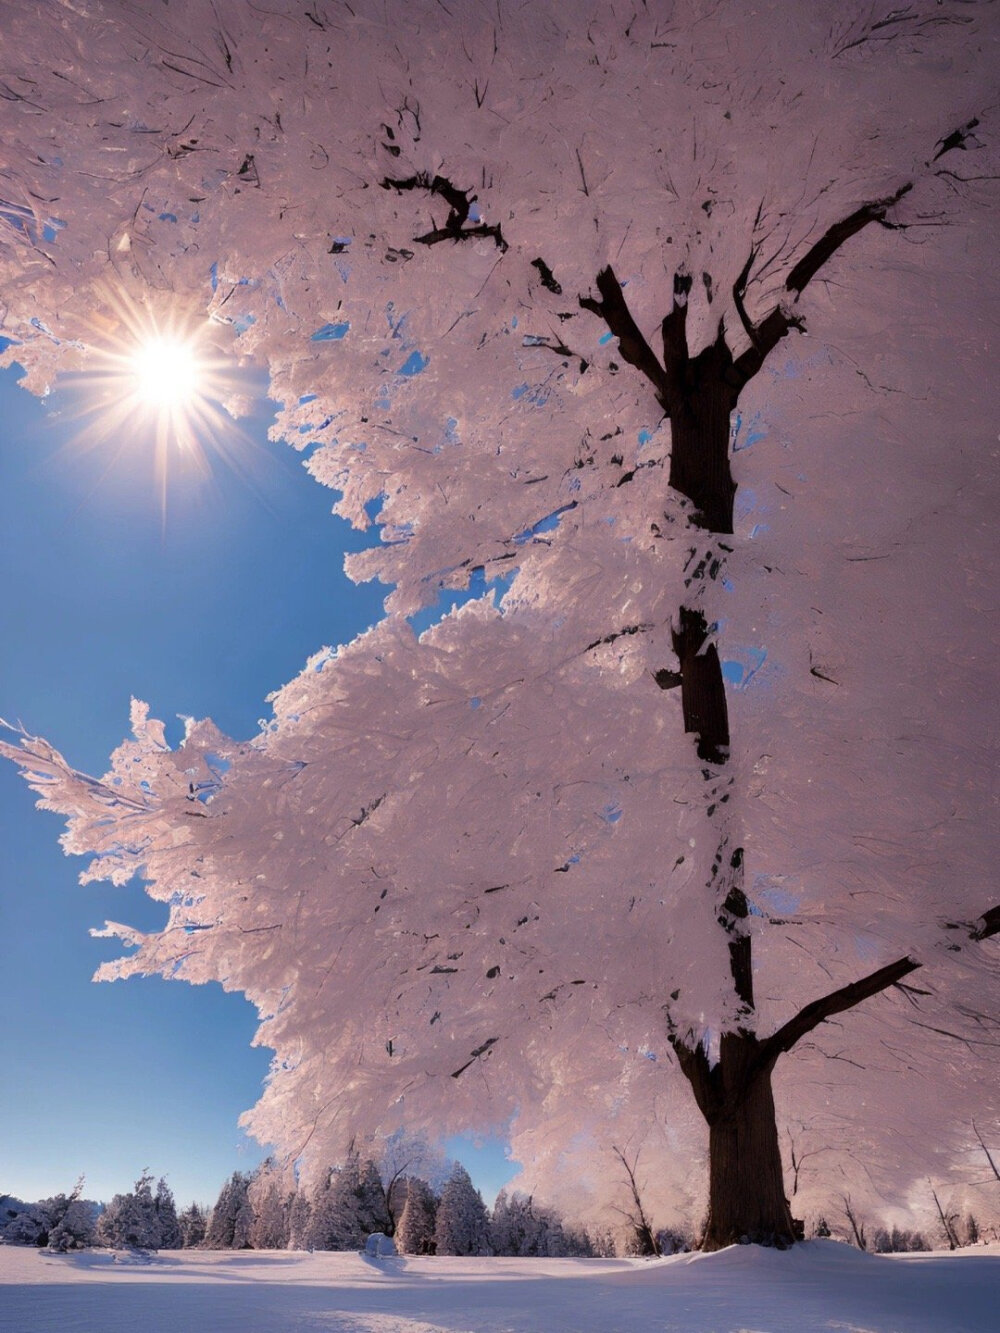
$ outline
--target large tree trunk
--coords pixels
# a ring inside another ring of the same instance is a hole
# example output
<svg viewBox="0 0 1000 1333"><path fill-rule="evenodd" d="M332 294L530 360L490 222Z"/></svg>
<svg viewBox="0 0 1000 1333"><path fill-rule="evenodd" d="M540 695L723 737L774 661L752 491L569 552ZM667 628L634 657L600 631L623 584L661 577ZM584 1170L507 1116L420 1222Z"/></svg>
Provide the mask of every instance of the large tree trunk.
<svg viewBox="0 0 1000 1333"><path fill-rule="evenodd" d="M709 1122L709 1211L700 1247L709 1251L745 1241L782 1247L802 1236L801 1224L795 1223L786 1197L769 1068L746 1077L746 1062L757 1051L756 1039L729 1033L722 1038L719 1070L725 1091L722 1106Z"/></svg>
<svg viewBox="0 0 1000 1333"><path fill-rule="evenodd" d="M793 1219L785 1192L771 1081L773 1061L762 1057L761 1044L751 1032L738 1032L722 1035L717 1063L711 1065L702 1046L692 1048L675 1041L675 1050L709 1128L709 1209L700 1248L714 1251L732 1244L751 1242L782 1247L802 1238L802 1226Z"/></svg>
<svg viewBox="0 0 1000 1333"><path fill-rule="evenodd" d="M698 526L713 533L728 534L733 532L733 505L737 487L732 478L730 455L731 414L736 405L737 395L729 379L733 364L731 354L720 332L719 340L686 365L683 376L684 392L671 414L671 453L669 485L692 501L695 507L694 523Z"/></svg>

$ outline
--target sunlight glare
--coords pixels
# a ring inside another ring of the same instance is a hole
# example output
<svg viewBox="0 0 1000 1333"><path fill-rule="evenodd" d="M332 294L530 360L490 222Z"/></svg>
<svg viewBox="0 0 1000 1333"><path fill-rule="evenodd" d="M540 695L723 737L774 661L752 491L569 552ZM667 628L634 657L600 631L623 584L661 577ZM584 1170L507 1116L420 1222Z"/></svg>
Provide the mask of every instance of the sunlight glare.
<svg viewBox="0 0 1000 1333"><path fill-rule="evenodd" d="M136 384L136 391L141 400L154 409L180 408L190 403L199 393L201 375L197 357L190 343L162 337L153 337L141 344L134 353L132 363Z"/></svg>

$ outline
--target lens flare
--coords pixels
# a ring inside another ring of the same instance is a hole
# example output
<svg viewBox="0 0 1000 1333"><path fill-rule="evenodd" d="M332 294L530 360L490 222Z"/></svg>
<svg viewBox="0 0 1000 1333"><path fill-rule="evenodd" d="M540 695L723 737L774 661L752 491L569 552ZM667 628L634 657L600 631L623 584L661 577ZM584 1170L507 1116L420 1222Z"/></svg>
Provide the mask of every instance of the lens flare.
<svg viewBox="0 0 1000 1333"><path fill-rule="evenodd" d="M232 330L169 294L151 293L138 299L120 287L97 289L86 331L74 346L79 349L78 368L60 382L73 396L80 416L86 419L74 442L88 446L114 444L119 454L144 449L151 454L164 511L170 471L210 476L212 455L245 472L249 442L234 420L236 401L245 411L247 377L232 352Z"/></svg>

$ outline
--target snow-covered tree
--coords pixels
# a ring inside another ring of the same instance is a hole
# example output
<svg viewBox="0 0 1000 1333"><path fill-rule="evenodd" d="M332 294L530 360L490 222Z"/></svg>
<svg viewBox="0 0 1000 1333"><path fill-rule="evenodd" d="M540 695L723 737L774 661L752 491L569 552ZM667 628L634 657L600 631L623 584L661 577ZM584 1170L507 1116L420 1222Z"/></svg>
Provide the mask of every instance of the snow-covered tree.
<svg viewBox="0 0 1000 1333"><path fill-rule="evenodd" d="M560 1218L550 1209L537 1205L533 1198L516 1191L509 1193L502 1189L495 1202L490 1219L489 1234L489 1246L492 1254L531 1257L562 1257L572 1254L589 1253L589 1248L582 1240L567 1236Z"/></svg>
<svg viewBox="0 0 1000 1333"><path fill-rule="evenodd" d="M250 1241L253 1249L283 1249L289 1245L289 1223L290 1191L286 1175L273 1158L268 1158L253 1173L248 1189L248 1196L253 1216L250 1232Z"/></svg>
<svg viewBox="0 0 1000 1333"><path fill-rule="evenodd" d="M387 1230L390 1224L383 1187L375 1163L351 1151L342 1166L330 1172L326 1180L321 1181L311 1201L310 1223L308 1232L309 1248L325 1250L361 1250L371 1232Z"/></svg>
<svg viewBox="0 0 1000 1333"><path fill-rule="evenodd" d="M407 1199L408 1177L414 1173L419 1174L423 1179L440 1187L449 1174L451 1163L440 1148L431 1143L425 1135L416 1135L400 1130L388 1137L378 1146L377 1163L384 1194L388 1221L386 1228L387 1234L394 1235Z"/></svg>
<svg viewBox="0 0 1000 1333"><path fill-rule="evenodd" d="M95 1206L82 1197L84 1177L80 1176L69 1196L60 1195L54 1200L47 1201L49 1209L48 1249L60 1252L81 1249L93 1243L95 1236Z"/></svg>
<svg viewBox="0 0 1000 1333"><path fill-rule="evenodd" d="M41 1246L62 1252L85 1247L93 1242L98 1205L81 1197L84 1179L81 1175L69 1196L62 1193L30 1204L9 1195L0 1195L0 1244Z"/></svg>
<svg viewBox="0 0 1000 1333"><path fill-rule="evenodd" d="M927 1251L930 1247L921 1232L901 1228L896 1224L890 1230L884 1227L879 1227L874 1230L871 1241L871 1250L875 1253L891 1253Z"/></svg>
<svg viewBox="0 0 1000 1333"><path fill-rule="evenodd" d="M183 1240L176 1209L174 1197L165 1179L161 1177L158 1182L154 1200L154 1207L157 1218L159 1237L158 1247L162 1249L178 1249L183 1247Z"/></svg>
<svg viewBox="0 0 1000 1333"><path fill-rule="evenodd" d="M488 1214L479 1191L474 1187L468 1172L460 1163L456 1163L443 1189L436 1213L434 1237L434 1249L437 1254L466 1256L487 1254L489 1243L489 1223Z"/></svg>
<svg viewBox="0 0 1000 1333"><path fill-rule="evenodd" d="M395 1232L395 1238L399 1249L403 1254L426 1255L434 1252L434 1245L437 1203L429 1183L417 1176L409 1176L406 1181L405 1201Z"/></svg>
<svg viewBox="0 0 1000 1333"><path fill-rule="evenodd" d="M922 1179L968 1178L974 1116L996 1112L997 973L986 713L992 690L985 626L995 495L990 368L980 311L997 297L992 219L996 204L995 7L951 0L749 8L736 0L441 7L435 0L225 11L199 0L141 13L114 0L75 9L9 0L3 17L5 188L0 254L9 353L40 393L63 371L92 372L135 337L136 311L181 307L207 319L212 355L266 362L280 412L274 433L307 450L312 476L338 493L337 511L383 540L348 560L349 575L391 584L386 621L345 649L321 652L273 699L274 717L245 744L195 722L175 752L142 704L103 781L81 775L43 740L9 748L48 807L70 816L65 849L93 856L85 879L143 877L170 917L160 932L108 924L133 950L102 977L154 973L243 990L258 1007L275 1068L248 1128L312 1164L341 1159L353 1135L507 1125L537 1184L572 1193L597 1149L655 1125L663 1138L654 1213L708 1148L708 1247L746 1235L785 1243L798 1233L785 1192L777 1115L804 1125L797 1206L833 1210L840 1193L906 1195ZM445 593L472 600L416 638L407 620ZM587 1182L589 1196L611 1193L611 1165Z"/></svg>
<svg viewBox="0 0 1000 1333"><path fill-rule="evenodd" d="M192 1202L179 1216L178 1221L181 1234L181 1243L183 1248L194 1248L203 1244L205 1238L207 1217L206 1212L196 1203Z"/></svg>
<svg viewBox="0 0 1000 1333"><path fill-rule="evenodd" d="M207 1224L204 1242L205 1248L216 1250L227 1249L245 1249L251 1247L251 1233L253 1222L253 1212L248 1195L250 1175L237 1171L223 1184Z"/></svg>
<svg viewBox="0 0 1000 1333"><path fill-rule="evenodd" d="M47 1229L46 1220L36 1204L31 1204L10 1195L0 1195L0 1241L5 1244L16 1245L32 1245L45 1244L47 1239Z"/></svg>
<svg viewBox="0 0 1000 1333"><path fill-rule="evenodd" d="M132 1192L115 1195L99 1217L96 1228L96 1239L99 1244L112 1248L157 1249L160 1244L160 1228L152 1186L154 1178L150 1172L144 1171L137 1180Z"/></svg>
<svg viewBox="0 0 1000 1333"><path fill-rule="evenodd" d="M288 1248L292 1250L301 1250L309 1248L310 1239L311 1205L309 1197L300 1182L290 1203L288 1223L289 1234L288 1239Z"/></svg>

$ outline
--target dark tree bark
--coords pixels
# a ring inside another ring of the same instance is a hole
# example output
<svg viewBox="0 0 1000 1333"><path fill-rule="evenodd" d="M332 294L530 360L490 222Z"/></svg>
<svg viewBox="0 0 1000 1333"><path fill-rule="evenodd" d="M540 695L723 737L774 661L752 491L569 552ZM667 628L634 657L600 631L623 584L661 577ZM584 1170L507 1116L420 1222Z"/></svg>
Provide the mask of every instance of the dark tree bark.
<svg viewBox="0 0 1000 1333"><path fill-rule="evenodd" d="M700 1248L710 1251L746 1241L784 1248L802 1237L802 1228L793 1218L785 1190L769 1066L760 1066L757 1040L751 1033L728 1033L721 1038L718 1064L706 1072L711 1085L703 1106L693 1079L691 1084L709 1126L709 1208ZM706 1071L699 1070L694 1079L705 1080Z"/></svg>
<svg viewBox="0 0 1000 1333"><path fill-rule="evenodd" d="M771 1082L776 1061L817 1025L897 983L921 964L906 956L805 1006L771 1036L761 1039L755 1032L751 919L743 884L743 854L726 813L712 796L706 807L718 830L717 850L707 889L714 894L719 923L729 936L730 977L741 1017L737 1030L723 1033L714 1065L694 1036L678 1033L667 1010L670 1041L709 1129L709 1211L700 1247L709 1251L746 1240L783 1247L804 1236L786 1198ZM685 331L692 280L682 269L675 275L672 307L661 323L662 362L635 322L614 271L609 266L597 274L598 297L580 297L580 305L600 317L618 340L620 356L648 380L671 427L670 487L691 501L693 525L718 537L732 533L735 486L731 471L730 422L741 392L790 330L805 328L793 306L811 280L850 238L873 223L890 227L886 213L913 188L909 182L885 198L869 201L827 229L790 271L784 283L787 298L754 324L743 301L756 258L754 249L732 287L734 306L750 347L734 358L721 320L715 340L692 358ZM719 576L728 547L721 541L705 552L686 580L692 604L679 606L672 639L680 671L665 667L653 675L663 690L681 684L683 721L714 794L729 758L729 721L721 665L710 627L697 604L699 589ZM1000 910L992 908L965 930L971 939L980 940L1000 930Z"/></svg>

